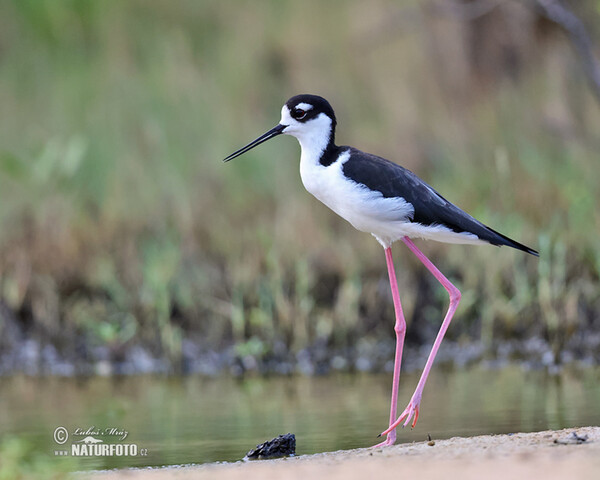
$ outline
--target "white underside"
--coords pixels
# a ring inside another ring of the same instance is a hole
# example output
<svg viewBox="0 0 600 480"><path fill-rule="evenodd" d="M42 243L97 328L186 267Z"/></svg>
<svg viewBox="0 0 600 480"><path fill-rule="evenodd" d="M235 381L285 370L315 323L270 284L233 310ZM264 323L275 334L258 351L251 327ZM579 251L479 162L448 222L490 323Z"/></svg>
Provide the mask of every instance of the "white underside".
<svg viewBox="0 0 600 480"><path fill-rule="evenodd" d="M328 166L320 165L319 159L329 139L323 137L323 132L329 132L330 119L323 114L310 122L313 128L308 129L305 123L301 129L289 128L284 133L293 135L299 140L302 150L300 166L300 172L303 184L307 191L359 230L370 233L385 247L404 237L428 239L448 243L468 244L487 243L470 232L457 233L442 225L434 225L428 226L410 221L414 214L413 206L402 198L384 198L381 192L372 191L365 186L350 180L343 175L342 166L350 157L349 152L343 153L335 162ZM282 115L282 124L291 124L289 115L285 106Z"/></svg>
<svg viewBox="0 0 600 480"><path fill-rule="evenodd" d="M307 161L303 151L300 168L301 178L306 189L319 200L353 225L356 229L373 234L384 247L390 246L393 242L406 236L412 238L420 238L448 243L471 244L486 243L470 232L458 233L442 225L424 225L410 221L414 214L413 206L401 198L384 198L381 193L372 191L363 185L350 181L343 175L342 166L349 157L349 153L344 154L335 162L327 167Z"/></svg>

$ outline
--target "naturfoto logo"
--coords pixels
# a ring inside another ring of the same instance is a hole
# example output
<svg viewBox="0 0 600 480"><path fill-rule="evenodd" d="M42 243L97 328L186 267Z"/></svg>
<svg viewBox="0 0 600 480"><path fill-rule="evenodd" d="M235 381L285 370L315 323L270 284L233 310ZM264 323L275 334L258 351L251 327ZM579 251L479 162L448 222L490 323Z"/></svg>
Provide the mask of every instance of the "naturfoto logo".
<svg viewBox="0 0 600 480"><path fill-rule="evenodd" d="M59 426L54 431L53 435L55 443L59 445L65 445L71 437L71 442L70 449L60 450L54 450L55 456L74 456L87 457L110 456L146 456L148 452L146 448L139 448L137 444L133 443L112 443L115 442L122 442L129 436L129 432L122 428L111 427L101 428L94 426L84 428L78 427L73 429L70 435L66 427Z"/></svg>

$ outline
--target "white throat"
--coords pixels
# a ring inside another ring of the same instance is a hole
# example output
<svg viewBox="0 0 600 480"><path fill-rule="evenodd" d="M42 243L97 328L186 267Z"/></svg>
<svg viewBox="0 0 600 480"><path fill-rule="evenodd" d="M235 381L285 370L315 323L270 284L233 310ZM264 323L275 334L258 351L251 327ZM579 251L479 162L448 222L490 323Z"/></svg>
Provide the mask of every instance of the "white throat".
<svg viewBox="0 0 600 480"><path fill-rule="evenodd" d="M312 119L304 123L297 121L291 117L287 106L284 106L282 110L281 124L288 126L282 133L296 137L300 143L301 149L301 162L318 163L321 156L328 144L331 133L332 123L331 119L323 113Z"/></svg>

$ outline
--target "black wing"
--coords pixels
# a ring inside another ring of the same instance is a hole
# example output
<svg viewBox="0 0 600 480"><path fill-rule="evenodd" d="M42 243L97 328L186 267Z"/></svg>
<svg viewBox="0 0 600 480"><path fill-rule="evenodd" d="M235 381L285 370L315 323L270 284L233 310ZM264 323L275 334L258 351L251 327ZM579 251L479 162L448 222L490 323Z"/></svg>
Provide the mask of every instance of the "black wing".
<svg viewBox="0 0 600 480"><path fill-rule="evenodd" d="M343 165L343 174L358 183L364 185L370 189L381 192L383 196L387 198L400 197L414 206L414 217L410 220L423 225L442 225L458 233L468 232L494 245L506 245L529 253L538 256L538 252L503 235L480 222L447 200L411 171L399 165L380 157L349 147L342 147L349 149L350 157Z"/></svg>

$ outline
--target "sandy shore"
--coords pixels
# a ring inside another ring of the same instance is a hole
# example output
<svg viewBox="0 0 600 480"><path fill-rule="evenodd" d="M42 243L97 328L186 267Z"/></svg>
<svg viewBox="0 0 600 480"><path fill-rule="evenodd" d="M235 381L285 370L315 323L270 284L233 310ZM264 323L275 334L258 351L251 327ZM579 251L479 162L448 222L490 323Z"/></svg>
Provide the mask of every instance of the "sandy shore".
<svg viewBox="0 0 600 480"><path fill-rule="evenodd" d="M435 441L434 446L424 442L397 445L392 447L331 452L284 459L224 464L209 464L200 466L121 470L81 476L98 480L177 479L246 480L272 478L279 478L304 480L318 478L337 480L385 478L411 478L415 475L422 479L438 478L467 480L472 479L493 479L538 478L546 480L576 478L585 480L600 479L600 427L583 427L562 430L506 435L492 435L463 438L459 437ZM579 443L575 441L574 433L588 440Z"/></svg>

